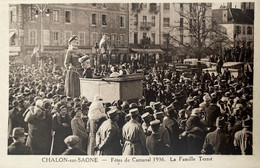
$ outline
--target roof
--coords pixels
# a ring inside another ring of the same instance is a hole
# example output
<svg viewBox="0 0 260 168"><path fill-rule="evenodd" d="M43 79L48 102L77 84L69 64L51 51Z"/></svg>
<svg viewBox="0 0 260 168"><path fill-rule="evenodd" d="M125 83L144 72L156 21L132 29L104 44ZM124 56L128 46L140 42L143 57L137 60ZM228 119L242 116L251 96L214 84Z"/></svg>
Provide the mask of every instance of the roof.
<svg viewBox="0 0 260 168"><path fill-rule="evenodd" d="M231 17L233 18L233 22L237 24L253 24L254 22L252 18L251 18L247 15L240 9L230 8Z"/></svg>

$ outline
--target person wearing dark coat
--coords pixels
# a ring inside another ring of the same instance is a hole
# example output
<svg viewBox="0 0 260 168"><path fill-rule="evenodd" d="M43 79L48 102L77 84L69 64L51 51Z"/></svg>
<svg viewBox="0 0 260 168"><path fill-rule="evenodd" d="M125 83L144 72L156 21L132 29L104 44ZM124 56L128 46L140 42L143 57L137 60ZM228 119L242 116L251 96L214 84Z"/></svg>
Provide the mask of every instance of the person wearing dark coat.
<svg viewBox="0 0 260 168"><path fill-rule="evenodd" d="M17 127L13 129L13 132L11 137L12 137L14 142L9 146L8 147L8 154L11 155L28 155L32 154L32 152L30 148L31 147L29 147L25 145L24 146L25 139L28 134L24 132L24 128L18 127Z"/></svg>
<svg viewBox="0 0 260 168"><path fill-rule="evenodd" d="M205 139L202 151L202 153L206 151L207 149L207 145L209 145L210 144L213 148L214 152L215 150L214 154L231 154L233 145L231 136L226 133L226 125L225 120L223 116L221 116L216 119L216 123L217 129L214 131L207 134Z"/></svg>
<svg viewBox="0 0 260 168"><path fill-rule="evenodd" d="M164 142L160 137L159 129L160 127L160 121L158 120L153 120L155 121L151 121L150 123L152 131L152 134L146 138L146 147L149 153L149 155L168 155L172 153L170 147L164 143Z"/></svg>
<svg viewBox="0 0 260 168"><path fill-rule="evenodd" d="M190 118L187 120L186 124L186 128L184 132L180 135L180 138L186 138L187 142L187 154L200 154L203 144L206 133L206 129L205 125L201 122L202 116L203 113L201 108L196 108L194 110L193 108Z"/></svg>
<svg viewBox="0 0 260 168"><path fill-rule="evenodd" d="M64 139L64 143L67 145L67 149L61 154L64 155L87 155L85 154L87 153L82 150L76 147L79 145L77 145L79 142L79 137L78 137L74 135L71 135L69 136Z"/></svg>
<svg viewBox="0 0 260 168"><path fill-rule="evenodd" d="M179 129L179 125L175 117L177 117L177 114L174 108L172 107L168 108L167 107L166 112L167 114L165 119L164 119L162 124L163 126L168 132L170 140L170 146L172 149L172 154L178 154L179 150L178 148L179 140L179 135L180 131Z"/></svg>
<svg viewBox="0 0 260 168"><path fill-rule="evenodd" d="M30 147L33 153L34 154L39 155L43 155L50 154L51 138L51 115L50 111L49 111L44 108L45 104L41 99L36 101L36 106L31 106L26 113L24 121L28 123L28 136L27 140L26 145Z"/></svg>
<svg viewBox="0 0 260 168"><path fill-rule="evenodd" d="M209 132L211 132L215 130L216 128L215 122L216 122L217 117L222 116L221 111L220 113L220 109L217 105L217 99L212 97L210 106L206 109L205 114L205 123L207 127Z"/></svg>
<svg viewBox="0 0 260 168"><path fill-rule="evenodd" d="M60 109L60 113L55 113L52 119L52 128L54 132L55 130L54 139L53 150L52 154L57 155L61 154L66 148L66 144L65 146L64 140L69 134L70 136L72 132L71 129L71 119L67 112L66 106L61 106Z"/></svg>
<svg viewBox="0 0 260 168"><path fill-rule="evenodd" d="M78 136L79 140L79 142L77 144L77 148L82 150L82 151L86 152L87 148L88 133L86 128L86 124L84 122L82 118L83 116L83 114L80 108L77 108L75 109L76 113L74 117L71 121L71 126L73 135L74 135Z"/></svg>

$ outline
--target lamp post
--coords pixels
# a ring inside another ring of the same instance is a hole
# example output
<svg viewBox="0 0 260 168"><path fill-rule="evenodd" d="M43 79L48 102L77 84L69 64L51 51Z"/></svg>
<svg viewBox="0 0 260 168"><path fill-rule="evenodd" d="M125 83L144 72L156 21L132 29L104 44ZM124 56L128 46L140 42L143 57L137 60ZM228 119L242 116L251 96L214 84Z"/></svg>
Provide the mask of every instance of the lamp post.
<svg viewBox="0 0 260 168"><path fill-rule="evenodd" d="M45 13L48 18L51 13L50 9L47 8L47 4L44 5L42 4L39 5L36 5L37 10L36 11L35 16L37 19L40 13L40 38L41 36L40 40L41 38L40 43L40 54L39 59L41 59L42 59L42 54L44 51L43 33L43 15L44 17L43 13ZM41 64L42 64L42 60L41 60ZM42 67L41 65L40 67Z"/></svg>
<svg viewBox="0 0 260 168"><path fill-rule="evenodd" d="M93 52L95 55L95 72L99 71L98 70L98 66L97 68L98 64L98 60L99 48L98 43L95 43L95 46L92 48L94 48L94 52Z"/></svg>

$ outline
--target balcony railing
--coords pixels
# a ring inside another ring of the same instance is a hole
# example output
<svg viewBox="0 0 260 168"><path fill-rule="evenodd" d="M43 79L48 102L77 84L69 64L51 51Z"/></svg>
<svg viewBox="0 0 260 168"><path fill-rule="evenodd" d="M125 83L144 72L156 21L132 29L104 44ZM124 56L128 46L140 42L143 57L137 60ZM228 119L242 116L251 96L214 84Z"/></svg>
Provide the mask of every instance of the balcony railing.
<svg viewBox="0 0 260 168"><path fill-rule="evenodd" d="M150 30L151 26L152 26L152 22L140 22L140 29L143 30L148 30L146 31Z"/></svg>

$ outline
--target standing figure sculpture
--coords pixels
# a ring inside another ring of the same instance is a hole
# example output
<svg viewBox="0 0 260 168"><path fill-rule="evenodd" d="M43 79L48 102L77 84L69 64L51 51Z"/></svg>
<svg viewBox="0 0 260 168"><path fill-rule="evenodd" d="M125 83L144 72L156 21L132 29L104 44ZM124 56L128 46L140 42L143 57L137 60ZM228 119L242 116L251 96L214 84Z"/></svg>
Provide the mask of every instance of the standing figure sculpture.
<svg viewBox="0 0 260 168"><path fill-rule="evenodd" d="M68 50L66 54L64 65L67 71L66 70L65 83L65 90L66 96L74 98L80 96L80 82L79 78L80 78L83 72L83 70L81 66L81 64L78 60L84 55L79 52L78 47L79 43L78 36L74 35L69 39L69 46Z"/></svg>

